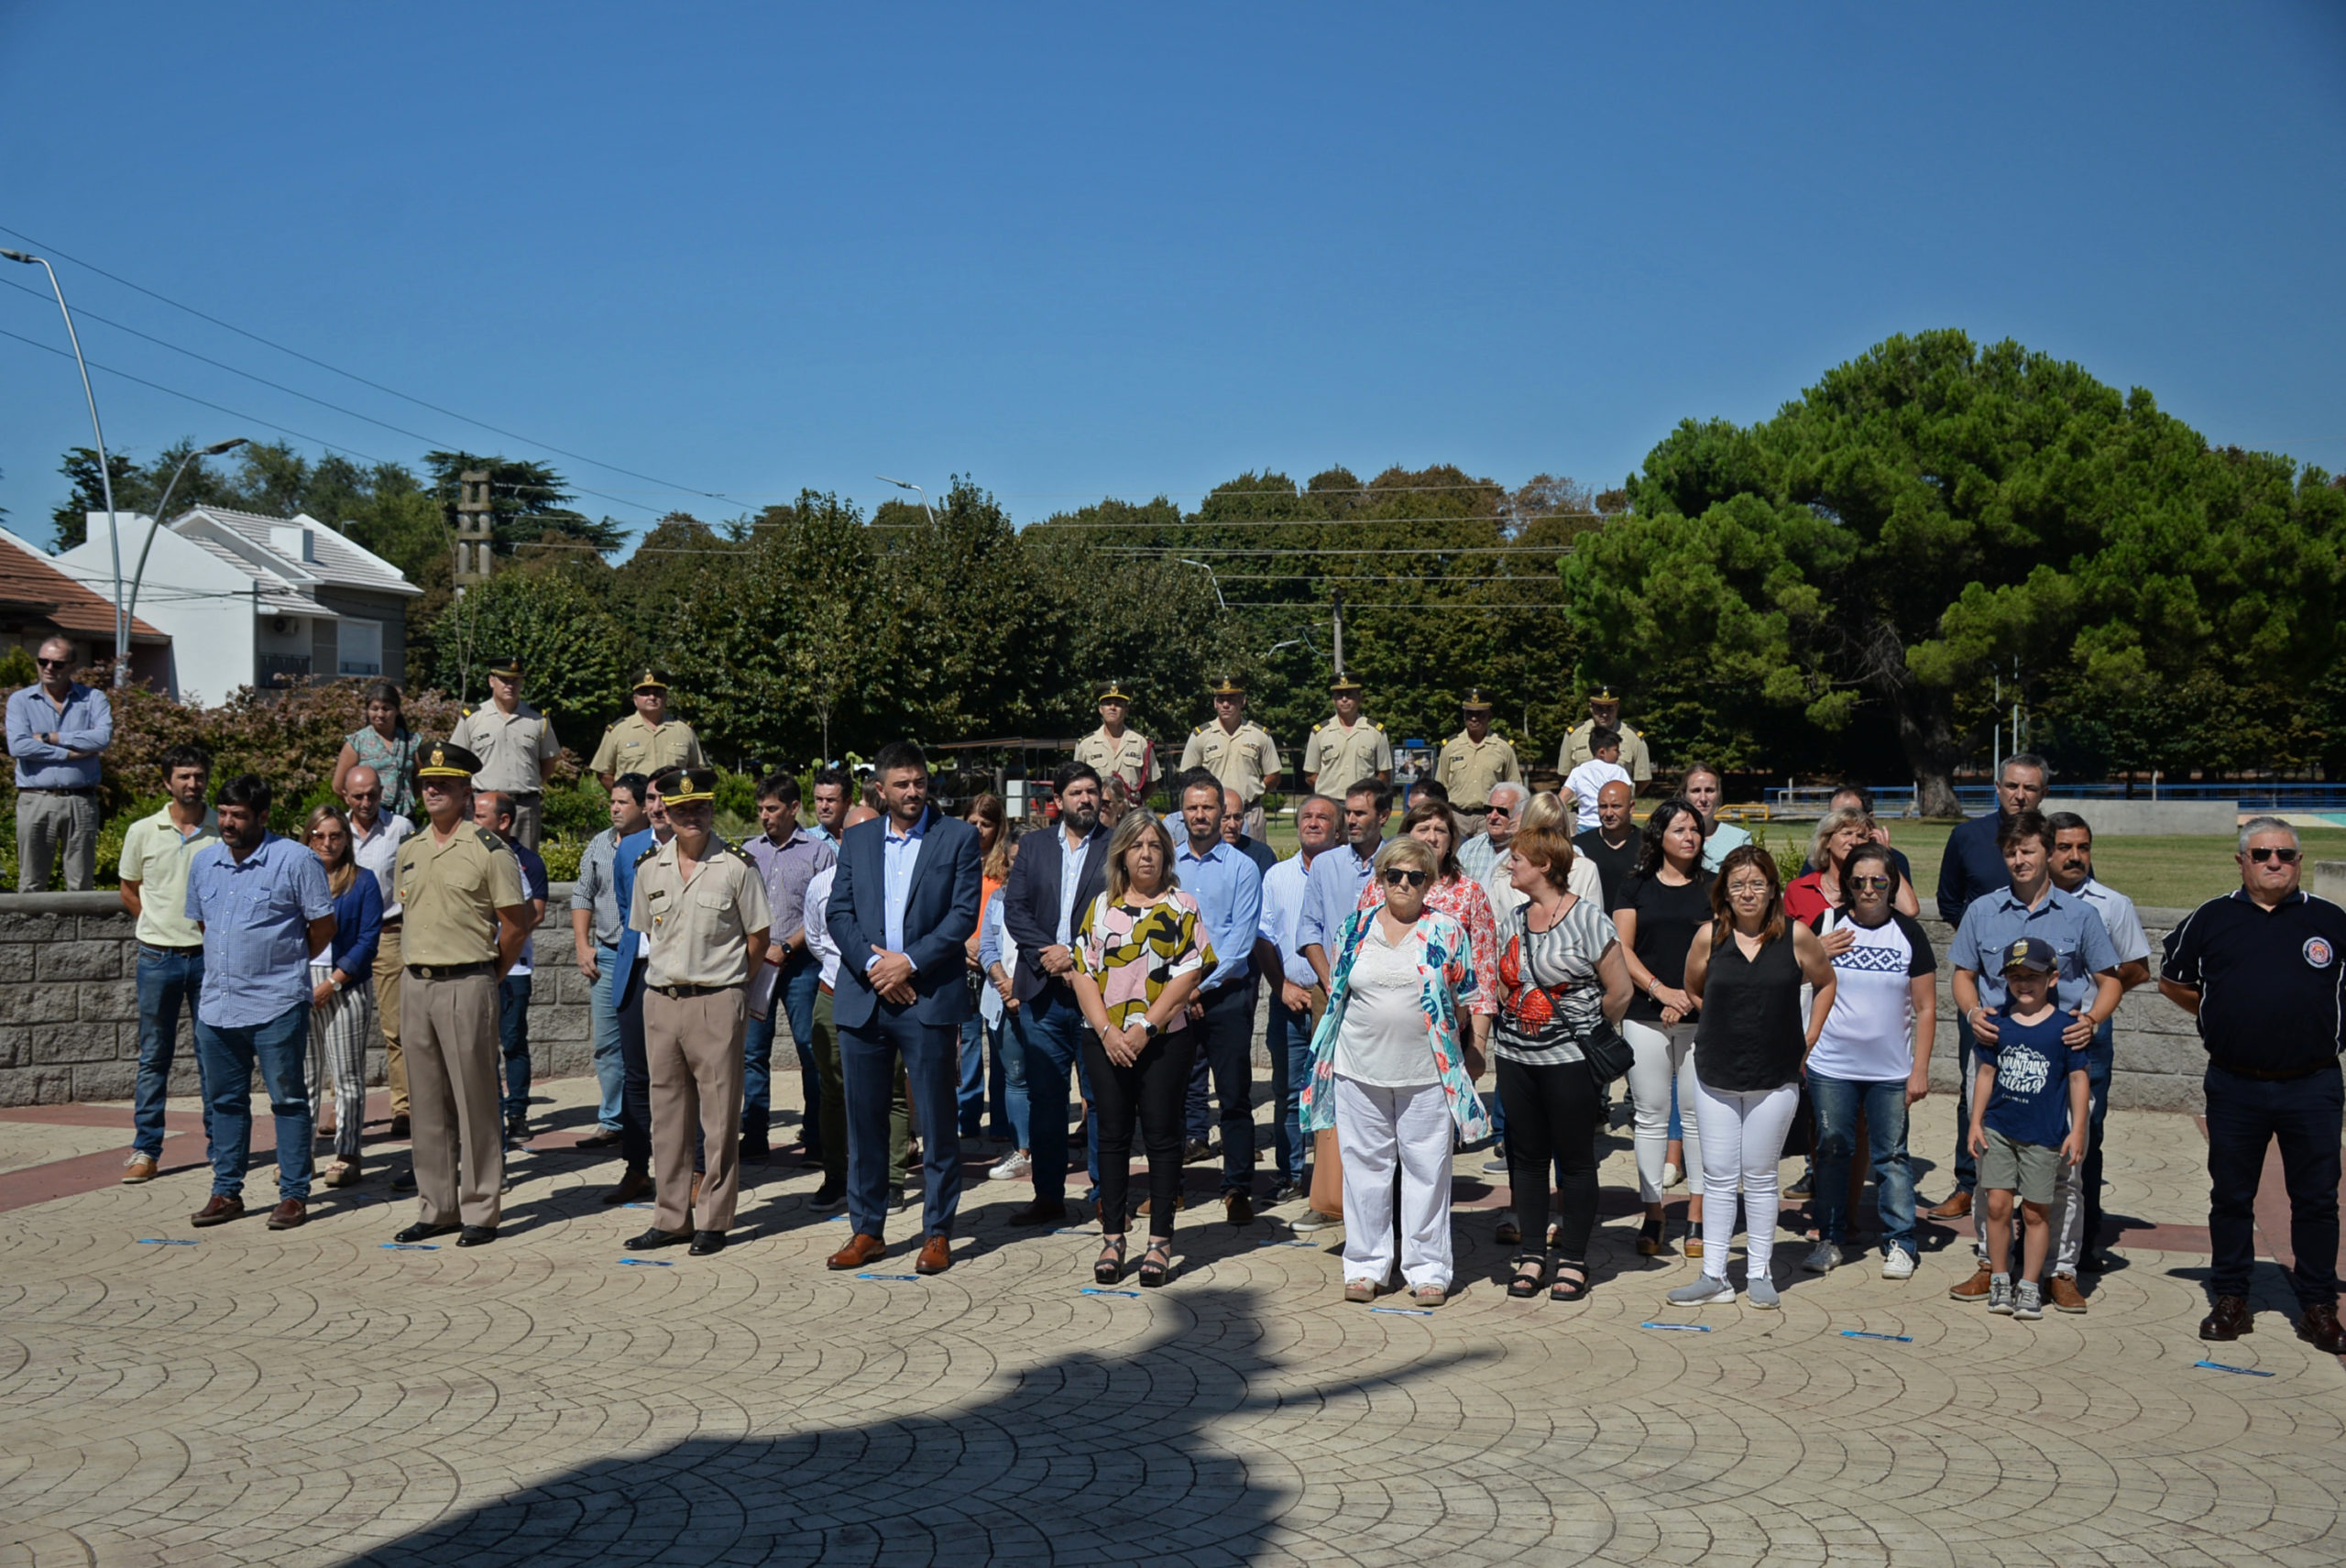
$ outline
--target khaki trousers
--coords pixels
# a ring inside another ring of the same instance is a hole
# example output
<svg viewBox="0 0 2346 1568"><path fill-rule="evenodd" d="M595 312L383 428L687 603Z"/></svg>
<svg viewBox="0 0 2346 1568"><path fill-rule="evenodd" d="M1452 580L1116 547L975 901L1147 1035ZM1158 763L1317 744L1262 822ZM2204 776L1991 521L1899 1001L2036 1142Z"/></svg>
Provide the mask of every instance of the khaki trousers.
<svg viewBox="0 0 2346 1568"><path fill-rule="evenodd" d="M499 1091L499 985L492 972L426 981L411 973L404 977L405 1042L411 1092L412 1158L422 1223L493 1226L499 1223L504 1175L504 1148Z"/></svg>
<svg viewBox="0 0 2346 1568"><path fill-rule="evenodd" d="M387 1080L393 1116L411 1114L406 1069L402 1052L400 1009L404 971L401 941L402 923L397 921L382 925L373 976L378 1025L385 1043Z"/></svg>
<svg viewBox="0 0 2346 1568"><path fill-rule="evenodd" d="M543 821L543 793L533 793L526 795L515 794L511 796L515 809L514 837L518 841L533 850L539 848Z"/></svg>
<svg viewBox="0 0 2346 1568"><path fill-rule="evenodd" d="M740 1179L739 1138L743 1102L746 987L737 985L690 996L671 996L656 989L645 990L643 1010L650 1085L656 1228L673 1233L688 1229L726 1231L733 1224ZM689 1202L696 1129L703 1146L706 1168L697 1206Z"/></svg>

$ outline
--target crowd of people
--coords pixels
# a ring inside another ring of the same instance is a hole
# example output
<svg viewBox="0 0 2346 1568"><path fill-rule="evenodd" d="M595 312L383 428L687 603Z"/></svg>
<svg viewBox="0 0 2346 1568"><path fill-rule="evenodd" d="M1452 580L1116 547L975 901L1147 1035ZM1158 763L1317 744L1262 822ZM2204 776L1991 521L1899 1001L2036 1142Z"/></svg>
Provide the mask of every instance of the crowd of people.
<svg viewBox="0 0 2346 1568"><path fill-rule="evenodd" d="M1507 1295L1575 1303L1592 1293L1600 1137L1625 1087L1642 1218L1635 1249L1701 1263L1672 1303L1780 1305L1773 1251L1783 1200L1807 1201L1805 1270L1827 1274L1847 1259L1858 1144L1874 1179L1882 1275L1915 1275L1924 1221L1969 1222L1976 1268L1950 1295L2018 1319L2091 1309L2077 1279L2102 1268L2101 1149L2120 999L2151 978L2149 944L2129 900L2094 878L2089 825L2045 806L2048 768L2027 753L2002 762L1996 808L1954 831L1939 873L1958 1064L1951 1194L1919 1212L1908 1133L1931 1084L1938 968L1910 868L1861 787L1836 793L1795 877L1719 812L1721 774L1695 762L1639 824L1632 810L1652 760L1606 692L1551 768L1524 773L1479 690L1392 834L1391 751L1346 680L1308 747L1291 856L1263 844L1263 795L1279 783L1278 758L1228 679L1168 782L1114 685L1100 690L1102 724L1050 778L1056 817L1024 833L990 794L948 815L917 745L888 745L862 783L837 768L757 784L758 831L738 846L714 832L715 777L649 670L596 757L612 803L569 894L576 967L591 984L597 1124L578 1146L618 1154L608 1204L651 1200L651 1223L627 1247L718 1252L733 1226L742 1161L773 1157L774 1051L785 1029L799 1063L801 1155L822 1173L811 1203L850 1223L830 1268L865 1271L887 1254L891 1216L918 1201L917 1273L951 1268L964 1174L983 1138L1001 1146L992 1178L1029 1183L1013 1226L1062 1229L1077 1169L1100 1237L1094 1278L1158 1287L1175 1273L1185 1164L1219 1157L1221 1220L1248 1225L1261 1199L1306 1234L1342 1224L1344 1297L1367 1301L1396 1287L1430 1310L1454 1291L1453 1162L1486 1139L1509 1186ZM162 759L168 804L125 839L122 899L137 919L141 1057L130 1183L156 1176L178 1016L192 1011L214 1183L196 1226L241 1217L257 1068L276 1121L277 1230L305 1223L315 1139L332 1139L329 1187L359 1182L366 1050L379 1032L417 1213L398 1242L496 1240L508 1147L529 1139L528 987L549 887L532 840L552 735L520 699L520 664L498 661L490 702L444 741L412 736L379 686L299 846L269 832L269 784L247 773L212 787L208 758L183 745ZM2336 1309L2345 913L2302 890L2295 830L2262 817L2240 829L2240 890L2203 905L2167 938L2158 989L2195 1016L2207 1047L2214 1341L2248 1332L2253 1208L2266 1144L2277 1136L2292 1212L2300 1335L2346 1353ZM8 714L20 770L72 766L93 721L49 687ZM1270 1059L1270 1181L1259 1187L1253 1051L1259 1005ZM1669 1234L1664 1193L1687 1184L1687 1230ZM1135 1138L1146 1160L1146 1197L1131 1201ZM1729 1267L1736 1234L1747 1236L1740 1293ZM1780 1192L1788 1152L1810 1168Z"/></svg>

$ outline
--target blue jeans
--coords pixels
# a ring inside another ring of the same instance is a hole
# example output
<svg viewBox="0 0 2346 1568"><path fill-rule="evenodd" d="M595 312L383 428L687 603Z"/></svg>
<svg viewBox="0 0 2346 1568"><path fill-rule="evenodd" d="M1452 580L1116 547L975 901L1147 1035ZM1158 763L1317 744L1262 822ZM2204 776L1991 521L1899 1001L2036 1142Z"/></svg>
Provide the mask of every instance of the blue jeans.
<svg viewBox="0 0 2346 1568"><path fill-rule="evenodd" d="M1274 1131L1275 1165L1281 1183L1302 1186L1312 1142L1302 1133L1299 1113L1300 1091L1310 1078L1311 1019L1310 1011L1288 1009L1275 988L1267 1003L1266 1038L1277 1111Z"/></svg>
<svg viewBox="0 0 2346 1568"><path fill-rule="evenodd" d="M532 1071L528 1040L528 1009L532 989L531 975L510 975L499 982L499 1030L507 1089L501 1110L507 1120L527 1113Z"/></svg>
<svg viewBox="0 0 2346 1568"><path fill-rule="evenodd" d="M1068 1121L1070 1084L1078 1069L1080 1039L1087 1027L1077 1004L1063 985L1055 983L1023 1004L1013 1015L1018 1047L1024 1055L1035 1201L1044 1204L1063 1203L1069 1166ZM1096 1187L1098 1176L1094 1119L1086 1115L1087 1168Z"/></svg>
<svg viewBox="0 0 2346 1568"><path fill-rule="evenodd" d="M778 987L781 1012L790 1030L801 1072L802 1103L801 1142L809 1159L821 1159L825 1144L821 1135L823 1091L814 1047L815 1010L821 980L820 966L802 948L784 963Z"/></svg>
<svg viewBox="0 0 2346 1568"><path fill-rule="evenodd" d="M973 1140L982 1136L986 1097L984 1075L988 1028L982 1017L975 1014L960 1025L959 1039L958 1131L961 1139Z"/></svg>
<svg viewBox="0 0 2346 1568"><path fill-rule="evenodd" d="M134 1151L159 1159L163 1144L169 1078L175 1056L177 1024L183 1005L192 1014L199 1003L203 974L203 952L170 953L139 945L136 969L138 1017L139 1062L135 1087ZM206 1093L203 1107L208 1145L210 1133L210 1102ZM196 1052L200 1081L206 1087L200 1049Z"/></svg>
<svg viewBox="0 0 2346 1568"><path fill-rule="evenodd" d="M1848 1172L1860 1111L1867 1124L1871 1166L1878 1187L1883 1245L1916 1255L1914 1184L1908 1157L1906 1080L1863 1081L1835 1079L1813 1073L1805 1080L1815 1114L1817 1141L1812 1201L1822 1240L1838 1245L1847 1239Z"/></svg>
<svg viewBox="0 0 2346 1568"><path fill-rule="evenodd" d="M305 1076L309 1042L310 1005L305 1002L258 1026L213 1027L198 1017L194 1028L200 1071L207 1097L214 1196L241 1197L251 1135L251 1078L257 1062L269 1098L274 1121L280 1198L307 1201L312 1175L312 1144L315 1129Z"/></svg>
<svg viewBox="0 0 2346 1568"><path fill-rule="evenodd" d="M616 1132L622 1128L625 1069L619 1015L611 994L618 948L598 946L597 951L597 977L590 987L590 1014L594 1047L594 1059L599 1094L597 1119L600 1129Z"/></svg>
<svg viewBox="0 0 2346 1568"><path fill-rule="evenodd" d="M990 1121L992 1136L1008 1139L1014 1149L1028 1148L1029 1115L1023 1050L1017 1047L1012 1032L1014 1014L1007 1013L988 1027L988 1046L991 1060Z"/></svg>
<svg viewBox="0 0 2346 1568"><path fill-rule="evenodd" d="M752 1014L746 1017L743 1042L744 1062L742 1115L740 1128L743 1140L753 1148L767 1144L771 1122L771 1094L773 1046L779 1020L779 1009L770 1005L768 1014L762 1019Z"/></svg>

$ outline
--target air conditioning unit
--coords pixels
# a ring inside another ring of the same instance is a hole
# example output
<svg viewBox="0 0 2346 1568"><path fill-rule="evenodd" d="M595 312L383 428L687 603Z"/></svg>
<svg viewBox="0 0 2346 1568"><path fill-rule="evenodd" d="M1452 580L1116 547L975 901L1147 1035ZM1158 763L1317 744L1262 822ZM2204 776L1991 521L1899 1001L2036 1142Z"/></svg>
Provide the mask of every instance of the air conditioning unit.
<svg viewBox="0 0 2346 1568"><path fill-rule="evenodd" d="M273 619L270 623L270 630L274 634L281 636L290 635L292 630L292 623L290 618L280 616Z"/></svg>

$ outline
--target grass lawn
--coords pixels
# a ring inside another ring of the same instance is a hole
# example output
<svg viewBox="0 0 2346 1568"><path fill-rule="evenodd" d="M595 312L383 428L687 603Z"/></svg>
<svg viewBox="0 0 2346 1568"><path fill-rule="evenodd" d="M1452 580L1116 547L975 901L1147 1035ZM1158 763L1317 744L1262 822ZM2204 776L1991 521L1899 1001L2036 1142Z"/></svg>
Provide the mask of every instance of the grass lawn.
<svg viewBox="0 0 2346 1568"><path fill-rule="evenodd" d="M2099 880L2132 897L2140 905L2187 909L2239 885L2233 857L2236 840L2227 836L2104 837L2096 846L2095 871ZM1924 914L1933 914L1937 869L1952 823L1892 820L1891 842L1908 856L1918 876ZM2299 829L2300 839L2309 861L2346 860L2346 829ZM1266 840L1282 858L1295 851L1296 840L1291 818L1275 818L1267 825ZM1770 840L1788 835L1803 842L1810 829L1806 823L1785 823L1771 828Z"/></svg>

